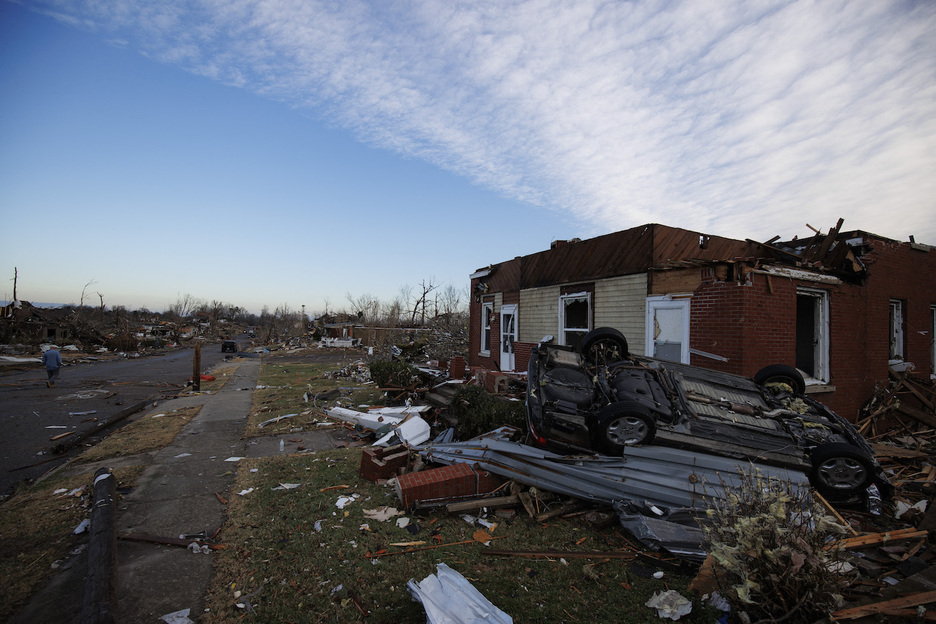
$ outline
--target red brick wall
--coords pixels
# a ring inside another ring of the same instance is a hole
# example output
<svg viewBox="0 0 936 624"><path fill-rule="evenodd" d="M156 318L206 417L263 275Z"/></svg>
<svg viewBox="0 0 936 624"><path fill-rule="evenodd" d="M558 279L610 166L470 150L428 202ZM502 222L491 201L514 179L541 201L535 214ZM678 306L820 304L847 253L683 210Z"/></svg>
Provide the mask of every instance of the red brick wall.
<svg viewBox="0 0 936 624"><path fill-rule="evenodd" d="M797 286L826 290L829 294L830 383L836 391L811 395L848 419L856 421L860 409L872 396L876 383L886 382L888 375L889 323L889 299L901 299L904 304L905 326L905 356L919 372L928 373L931 366L930 306L936 304L936 251L919 251L907 244L868 238L874 250L865 256L869 275L864 283L820 284L772 276L750 273L746 282L705 282L697 289L691 302L690 331L691 347L729 358L727 363L692 355L691 363L704 367L749 376L771 363L795 365L795 307Z"/></svg>
<svg viewBox="0 0 936 624"><path fill-rule="evenodd" d="M504 482L501 478L466 463L457 463L452 465L429 469L402 475L397 479L396 491L404 507L410 509L419 501L436 501L476 495L493 491Z"/></svg>

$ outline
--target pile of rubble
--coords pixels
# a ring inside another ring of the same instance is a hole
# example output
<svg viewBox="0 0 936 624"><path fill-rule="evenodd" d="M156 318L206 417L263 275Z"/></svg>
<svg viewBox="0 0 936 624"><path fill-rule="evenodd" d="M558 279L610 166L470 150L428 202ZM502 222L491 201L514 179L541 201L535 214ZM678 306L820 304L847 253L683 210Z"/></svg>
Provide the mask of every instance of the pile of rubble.
<svg viewBox="0 0 936 624"><path fill-rule="evenodd" d="M522 431L507 426L471 440L456 442L450 429L430 440L431 409L427 405L363 411L340 408L325 409L328 416L377 433L375 445L362 449L360 477L392 486L405 510L463 514L487 510L506 520L523 514L540 523L555 517L587 516L598 528L622 527L643 546L619 553L621 558L652 558L655 564L683 570L701 569L692 587L701 594L719 589L699 519L707 507L727 502L747 470L728 458L662 447L628 447L620 458L600 455L560 455L522 444ZM924 605L936 603L936 551L929 538L936 525L936 512L932 505L936 475L933 459L933 431L917 430L873 441L875 450L897 489L894 501L872 511L826 508L848 532L828 547L842 549L845 562L839 572L847 576L843 607L831 615L833 620L847 620L873 615L916 617L927 612ZM808 478L797 472L757 465L758 474L808 489ZM551 556L547 554L503 552L503 556Z"/></svg>

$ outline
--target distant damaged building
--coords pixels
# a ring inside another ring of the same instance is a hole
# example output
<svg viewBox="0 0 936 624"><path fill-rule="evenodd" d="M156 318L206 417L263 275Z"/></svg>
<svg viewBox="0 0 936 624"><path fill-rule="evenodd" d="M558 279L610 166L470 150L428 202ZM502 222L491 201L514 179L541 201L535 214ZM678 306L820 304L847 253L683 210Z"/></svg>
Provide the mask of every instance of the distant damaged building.
<svg viewBox="0 0 936 624"><path fill-rule="evenodd" d="M936 250L932 246L892 240L864 231L841 232L842 221L831 231L796 240L760 242L725 238L658 224L650 224L586 240L555 241L548 250L487 266L471 275L469 365L488 373L488 386L494 386L498 372L525 372L532 347L548 335L558 344L575 346L589 330L606 325L624 333L633 353L749 376L771 363L798 367L807 380L807 393L852 421L873 393L876 383L888 380L889 369L913 365L917 373L936 376L936 278Z"/></svg>

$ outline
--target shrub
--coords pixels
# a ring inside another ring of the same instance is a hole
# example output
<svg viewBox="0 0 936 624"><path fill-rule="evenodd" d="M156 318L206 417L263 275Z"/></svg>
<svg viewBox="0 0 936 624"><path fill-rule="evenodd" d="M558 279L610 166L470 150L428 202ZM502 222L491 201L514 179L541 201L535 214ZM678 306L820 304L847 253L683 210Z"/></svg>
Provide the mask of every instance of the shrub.
<svg viewBox="0 0 936 624"><path fill-rule="evenodd" d="M810 490L785 482L768 479L756 471L742 474L740 487L707 513L709 521L702 526L710 543L709 552L713 558L721 592L742 621L813 622L827 615L838 606L846 579L839 571L843 550L830 546L834 536L844 534L845 528L834 521L814 499Z"/></svg>
<svg viewBox="0 0 936 624"><path fill-rule="evenodd" d="M456 437L462 440L468 439L506 425L514 426L522 429L525 425L525 411L523 402L519 401L503 399L489 394L482 387L474 385L466 385L459 388L454 395L450 407L450 413L457 418Z"/></svg>
<svg viewBox="0 0 936 624"><path fill-rule="evenodd" d="M377 360L369 364L371 379L380 387L395 387L406 388L411 386L418 382L418 374L417 369L405 362L397 360Z"/></svg>

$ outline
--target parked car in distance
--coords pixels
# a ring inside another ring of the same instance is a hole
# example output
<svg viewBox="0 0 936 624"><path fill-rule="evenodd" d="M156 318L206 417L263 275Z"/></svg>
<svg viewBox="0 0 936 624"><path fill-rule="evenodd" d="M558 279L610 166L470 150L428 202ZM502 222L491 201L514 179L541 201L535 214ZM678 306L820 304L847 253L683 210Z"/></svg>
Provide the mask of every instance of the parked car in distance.
<svg viewBox="0 0 936 624"><path fill-rule="evenodd" d="M222 353L226 352L237 353L238 351L238 346L236 340L226 340L222 342L221 349Z"/></svg>
<svg viewBox="0 0 936 624"><path fill-rule="evenodd" d="M614 328L598 328L584 336L580 350L552 344L546 339L532 350L528 371L526 404L529 436L536 446L558 445L620 456L628 445L652 445L668 446L782 467L806 474L815 490L838 503L866 501L875 486L882 497L890 498L894 491L868 444L853 425L822 404L806 396L804 378L795 368L777 364L762 369L753 379L684 364L630 355L625 337Z"/></svg>

